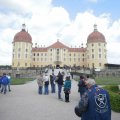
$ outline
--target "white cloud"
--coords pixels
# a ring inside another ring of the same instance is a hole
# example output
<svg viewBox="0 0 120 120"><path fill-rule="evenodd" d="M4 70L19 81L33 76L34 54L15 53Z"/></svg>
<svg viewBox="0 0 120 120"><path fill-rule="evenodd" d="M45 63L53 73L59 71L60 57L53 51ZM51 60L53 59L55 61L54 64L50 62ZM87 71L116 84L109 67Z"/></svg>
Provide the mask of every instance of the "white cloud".
<svg viewBox="0 0 120 120"><path fill-rule="evenodd" d="M105 35L107 43L108 61L110 63L120 63L119 59L116 61L117 56L120 56L119 52L119 47L120 41L119 43L120 33L120 20L112 21L109 14L104 13L98 16L94 16L94 11L90 10L88 10L82 13L78 13L75 18L75 19L71 21L69 15L69 13L62 7L55 7L51 5L52 0L35 0L37 1L31 0L20 1L14 0L9 1L7 0L3 0L5 1L0 1L0 5L5 7L3 9L7 8L7 13L6 11L0 12L0 22L1 20L0 29L0 60L0 64L11 64L12 50L12 42L15 34L21 30L21 26L23 22L25 22L27 26L28 31L31 35L33 40L34 45L37 42L39 46L43 45L48 46L57 41L58 38L61 39L59 40L69 46L80 46L82 42L83 43L86 44L88 35L92 32L93 32L93 25L96 23L98 26L98 31L99 31Z"/></svg>
<svg viewBox="0 0 120 120"><path fill-rule="evenodd" d="M88 0L89 2L96 3L99 1L97 0Z"/></svg>

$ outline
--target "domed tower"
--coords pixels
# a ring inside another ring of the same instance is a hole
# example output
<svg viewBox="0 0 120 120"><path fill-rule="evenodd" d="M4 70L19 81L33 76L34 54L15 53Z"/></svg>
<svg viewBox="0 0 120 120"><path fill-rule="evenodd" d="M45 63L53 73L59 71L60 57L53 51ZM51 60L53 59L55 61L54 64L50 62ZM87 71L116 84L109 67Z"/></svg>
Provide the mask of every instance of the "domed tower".
<svg viewBox="0 0 120 120"><path fill-rule="evenodd" d="M107 59L106 55L107 57L106 48L106 41L104 35L97 30L97 26L95 23L94 27L94 31L88 36L87 41L87 67L92 68L93 68L93 67L98 69L102 69L104 68L104 64L107 63Z"/></svg>
<svg viewBox="0 0 120 120"><path fill-rule="evenodd" d="M25 26L26 28L25 24L22 24L22 30L15 35L14 38L13 43L12 41L13 45L13 49L12 62L12 67L17 68L22 68L20 67L26 68L31 66L31 56L32 52L31 54L32 48L32 38L29 33L25 30Z"/></svg>

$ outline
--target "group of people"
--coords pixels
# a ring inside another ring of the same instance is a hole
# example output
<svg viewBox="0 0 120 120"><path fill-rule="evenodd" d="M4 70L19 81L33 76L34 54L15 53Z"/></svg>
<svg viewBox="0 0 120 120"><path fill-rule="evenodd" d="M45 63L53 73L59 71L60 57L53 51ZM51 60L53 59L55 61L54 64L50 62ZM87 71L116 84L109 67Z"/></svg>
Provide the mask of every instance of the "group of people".
<svg viewBox="0 0 120 120"><path fill-rule="evenodd" d="M90 78L89 77L89 76L86 78L82 76L80 76L80 79L78 83L78 92L80 92L80 100L78 104L75 108L75 112L77 116L81 117L81 120L111 120L111 108L109 94L107 91L100 87L96 84L94 79Z"/></svg>
<svg viewBox="0 0 120 120"><path fill-rule="evenodd" d="M9 91L11 91L10 86L11 80L11 76L9 74L3 73L2 77L1 75L0 78L0 93L6 94L7 91L11 92Z"/></svg>
<svg viewBox="0 0 120 120"><path fill-rule="evenodd" d="M81 117L81 120L111 120L111 108L109 94L107 91L97 85L94 79L90 78L89 77L89 76L86 77L80 76L80 78L78 82L78 91L80 94L80 98L79 102L77 106L75 106L75 112L77 116ZM56 93L56 85L58 88L58 99L63 100L61 96L62 88L63 86L63 90L65 95L65 102L69 102L69 96L71 92L71 79L70 74L69 74L65 76L64 73L59 71L58 75L54 75L54 70L50 76L49 77L48 73L41 73L37 76L38 90L38 94L43 94L43 90L44 92L44 94L47 95L49 94L49 84L51 87L51 93ZM3 76L0 76L0 93L6 94L7 91L11 91L10 86L10 84L11 78L9 74L3 73ZM64 79L65 77L65 81Z"/></svg>
<svg viewBox="0 0 120 120"><path fill-rule="evenodd" d="M64 72L61 72L59 71L58 75L55 75L54 72L54 70L50 76L48 76L48 73L39 73L41 74L37 76L38 89L38 93L41 94L43 94L43 90L45 95L48 95L49 93L49 84L51 87L51 93L56 93L56 84L58 88L58 98L59 100L63 100L61 96L62 88L63 86L64 90L63 88L65 95L65 102L69 102L69 96L71 88L71 82L70 75L65 76L65 81L63 80L64 78Z"/></svg>

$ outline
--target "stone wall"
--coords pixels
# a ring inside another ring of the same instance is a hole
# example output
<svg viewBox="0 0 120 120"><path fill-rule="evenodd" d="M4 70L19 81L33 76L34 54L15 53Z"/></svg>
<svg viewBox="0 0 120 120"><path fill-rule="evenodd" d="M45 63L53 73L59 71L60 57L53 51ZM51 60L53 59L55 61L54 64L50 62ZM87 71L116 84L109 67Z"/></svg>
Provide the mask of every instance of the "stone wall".
<svg viewBox="0 0 120 120"><path fill-rule="evenodd" d="M3 73L9 74L8 73L13 77L22 78L35 78L36 76L37 75L42 71L39 69L30 70L29 68L29 70L25 69L18 69L20 70L14 69L8 69L10 70L6 69L2 70L4 69L0 70L0 75L3 75Z"/></svg>

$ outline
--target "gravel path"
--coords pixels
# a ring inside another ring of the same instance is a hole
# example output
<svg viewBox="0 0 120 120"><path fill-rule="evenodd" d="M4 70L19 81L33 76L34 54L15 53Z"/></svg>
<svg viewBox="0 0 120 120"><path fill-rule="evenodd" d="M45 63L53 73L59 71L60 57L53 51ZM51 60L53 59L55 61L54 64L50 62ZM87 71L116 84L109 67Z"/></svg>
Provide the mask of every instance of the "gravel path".
<svg viewBox="0 0 120 120"><path fill-rule="evenodd" d="M73 81L72 82L72 88L70 96L70 101L69 103L65 103L64 100L64 93L62 92L63 101L58 100L57 97L57 93L53 94L51 93L48 95L38 95L37 90L37 85L36 80L23 85L17 85L11 86L12 91L6 94L7 95L0 94L0 120L79 120L81 119L77 117L74 112L74 108L77 103L78 103L79 99L79 95L77 92L77 82ZM120 120L120 114L112 112L112 120Z"/></svg>

